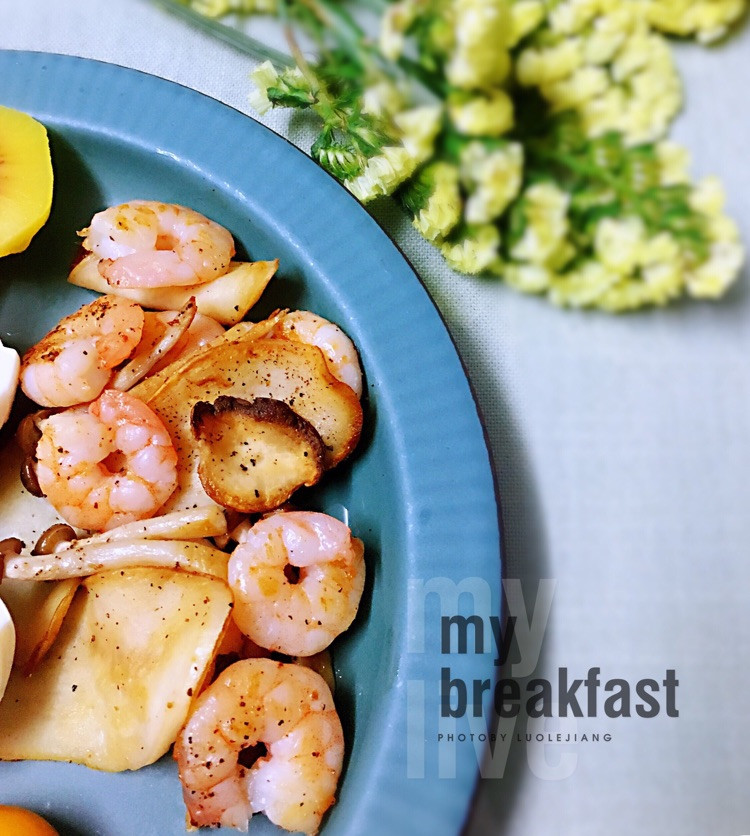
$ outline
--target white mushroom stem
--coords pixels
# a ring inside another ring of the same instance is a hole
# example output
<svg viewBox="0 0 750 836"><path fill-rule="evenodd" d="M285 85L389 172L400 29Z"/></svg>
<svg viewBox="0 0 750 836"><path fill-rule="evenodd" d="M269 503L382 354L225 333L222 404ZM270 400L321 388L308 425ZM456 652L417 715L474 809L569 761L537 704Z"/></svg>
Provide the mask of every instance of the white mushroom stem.
<svg viewBox="0 0 750 836"><path fill-rule="evenodd" d="M175 346L191 325L197 311L195 298L191 297L180 311L166 324L164 333L160 340L151 347L135 355L128 364L118 371L112 382L112 387L121 391L128 391L148 374L157 363Z"/></svg>
<svg viewBox="0 0 750 836"><path fill-rule="evenodd" d="M99 534L65 544L65 548L80 545L110 542L117 540L145 539L168 540L190 540L201 538L219 536L227 533L226 518L222 509L216 505L205 505L191 509L172 512L145 520L128 523Z"/></svg>
<svg viewBox="0 0 750 836"><path fill-rule="evenodd" d="M79 541L74 545L51 554L35 556L24 554L5 560L5 576L9 578L43 581L87 576L101 571L123 569L131 567L154 567L179 569L193 573L214 576L226 580L228 555L207 544L193 541L140 539L120 539L109 542L92 542Z"/></svg>

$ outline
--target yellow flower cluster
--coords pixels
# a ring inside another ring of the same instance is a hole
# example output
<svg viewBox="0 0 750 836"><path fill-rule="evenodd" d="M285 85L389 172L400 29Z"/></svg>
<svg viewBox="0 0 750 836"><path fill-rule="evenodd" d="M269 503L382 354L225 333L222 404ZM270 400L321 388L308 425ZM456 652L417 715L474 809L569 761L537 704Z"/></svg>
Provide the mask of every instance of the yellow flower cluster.
<svg viewBox="0 0 750 836"><path fill-rule="evenodd" d="M501 217L520 192L523 180L523 149L519 143L507 143L489 146L479 141L472 141L462 148L458 163L439 161L427 165L417 177L417 189L425 190L427 194L414 212L414 225L426 239L441 246L451 265L462 272L475 273L490 266L498 257L498 250L501 240L499 230L491 225Z"/></svg>
<svg viewBox="0 0 750 836"><path fill-rule="evenodd" d="M500 233L496 226L489 224L484 224L473 228L469 227L456 239L451 239L442 243L440 247L442 253L449 265L456 271L471 275L475 275L486 272L498 259L501 240Z"/></svg>
<svg viewBox="0 0 750 836"><path fill-rule="evenodd" d="M636 0L624 3L617 0L564 0L552 8L545 25L534 34L529 45L522 49L517 59L516 74L519 83L526 87L537 87L554 112L573 109L578 112L588 136L595 137L611 131L619 131L631 145L658 140L665 135L682 104L682 88L669 46L663 38L652 31Z"/></svg>
<svg viewBox="0 0 750 836"><path fill-rule="evenodd" d="M747 7L747 0L642 0L643 13L653 27L666 33L685 37L694 35L701 43L711 43L726 35L732 25L740 19Z"/></svg>
<svg viewBox="0 0 750 836"><path fill-rule="evenodd" d="M384 78L365 87L362 96L362 106L363 112L389 119L407 107L407 98L402 90L392 81Z"/></svg>
<svg viewBox="0 0 750 836"><path fill-rule="evenodd" d="M402 55L405 45L405 33L414 21L419 11L416 0L399 0L388 6L381 19L379 39L379 49L388 60L395 61Z"/></svg>
<svg viewBox="0 0 750 836"><path fill-rule="evenodd" d="M594 258L585 260L582 264L554 279L550 286L549 297L556 304L574 307L596 306L613 312L651 305L663 305L682 294L685 289L680 247L673 237L664 232L649 237L642 219L635 217L618 219L604 219L597 226L595 234Z"/></svg>
<svg viewBox="0 0 750 836"><path fill-rule="evenodd" d="M524 38L540 26L544 20L547 13L545 0L512 0L510 11L510 31L507 37L508 45L513 48Z"/></svg>
<svg viewBox="0 0 750 836"><path fill-rule="evenodd" d="M207 17L216 18L232 13L249 14L274 14L277 10L277 0L191 0L190 4L194 10Z"/></svg>
<svg viewBox="0 0 750 836"><path fill-rule="evenodd" d="M445 69L446 78L452 86L465 90L493 88L503 83L509 75L511 64L507 43L511 25L510 4L496 0L452 0L452 20L455 43Z"/></svg>
<svg viewBox="0 0 750 836"><path fill-rule="evenodd" d="M722 294L738 274L744 255L736 226L723 213L723 197L717 182L709 179L692 191L689 206L698 214L700 230L694 243L657 227L651 228L636 214L603 217L584 233L571 218L571 193L552 178L524 185L525 159L523 143L501 139L515 129L517 95L512 83L537 90L548 104L550 116L574 111L584 135L591 140L617 133L634 152L629 160L631 188L689 188L688 152L664 138L683 101L681 85L669 45L657 29L714 38L736 17L744 0L416 0L400 0L387 10L380 42L384 52L394 58L405 52L405 39L419 29L420 14L440 18L444 25L431 30L429 50L448 86L446 113L450 130L463 137L457 152L430 162L416 174L412 223L426 239L439 246L449 265L463 274L494 273L520 291L546 294L555 304L617 311L664 304L684 294L714 298ZM609 168L607 144L592 145L594 165L605 171ZM639 155L639 147L654 142L652 154Z"/></svg>
<svg viewBox="0 0 750 836"><path fill-rule="evenodd" d="M401 184L414 174L418 167L429 159L433 153L435 140L440 130L442 118L442 108L438 106L425 106L403 111L393 117L394 126L399 134L400 145L385 145L379 153L369 159L362 173L356 177L343 181L346 188L362 202L367 202L379 196L392 194Z"/></svg>
<svg viewBox="0 0 750 836"><path fill-rule="evenodd" d="M697 298L719 298L733 282L740 270L744 261L744 250L736 223L724 213L725 196L723 187L718 178L710 177L704 179L692 193L690 202L691 208L702 213L708 220L709 237L711 241L710 254L708 259L686 271L685 280L688 293Z"/></svg>
<svg viewBox="0 0 750 836"><path fill-rule="evenodd" d="M556 268L562 266L560 256L565 247L566 238L569 230L567 215L570 201L569 195L552 183L539 183L528 188L522 197L525 228L523 235L512 247L510 253L514 261L529 262L538 266Z"/></svg>
<svg viewBox="0 0 750 836"><path fill-rule="evenodd" d="M405 51L407 32L420 15L431 18L430 39L431 60L439 64L441 74L452 91L448 97L448 115L456 130L464 135L500 137L514 127L513 101L503 86L509 78L512 65L510 48L517 40L539 24L544 16L543 0L526 0L513 4L508 0L400 0L388 6L381 21L379 45L382 53L391 60L397 60Z"/></svg>
<svg viewBox="0 0 750 836"><path fill-rule="evenodd" d="M268 63L256 69L252 105L261 113L273 105L314 109L325 125L311 150L314 157L362 202L395 194L410 214L415 228L442 252L448 264L460 273L496 275L523 292L542 294L558 305L620 311L665 304L684 295L712 299L723 295L741 271L745 253L736 224L724 213L724 192L715 177L692 186L687 150L664 138L682 103L682 88L664 31L710 40L722 35L741 12L746 0L395 0L387 4L381 18L380 51L387 61L398 62L398 72L383 70L381 63L362 59L359 79L351 76L352 67L331 52L324 74L275 69ZM190 0L214 11L278 0ZM432 97L436 104L416 105Z"/></svg>
<svg viewBox="0 0 750 836"><path fill-rule="evenodd" d="M457 167L445 162L436 162L425 169L425 177L432 180L433 186L424 206L415 215L413 223L417 230L430 242L440 241L448 235L460 221L462 213L462 199L459 187L459 173Z"/></svg>
<svg viewBox="0 0 750 836"><path fill-rule="evenodd" d="M514 111L512 99L504 89L498 89L493 91L473 93L465 92L455 92L448 97L448 111L453 125L458 132L466 136L478 136L499 137L508 132L514 125Z"/></svg>
<svg viewBox="0 0 750 836"><path fill-rule="evenodd" d="M659 168L659 186L672 186L690 183L689 167L690 163L690 156L688 150L677 143L668 140L664 140L656 145L656 151Z"/></svg>
<svg viewBox="0 0 750 836"><path fill-rule="evenodd" d="M568 241L569 227L568 215L570 196L551 182L536 183L525 190L519 202L524 220L524 230L522 236L510 248L510 261L505 262L499 259L492 265L492 272L500 276L510 285L523 292L538 293L548 290L556 274L563 269L575 254L575 250Z"/></svg>
<svg viewBox="0 0 750 836"><path fill-rule="evenodd" d="M454 91L448 98L448 113L455 129L464 135L498 137L510 131L514 125L514 109L511 97L502 86L509 77L511 69L510 46L513 38L514 24L510 0L450 0L449 12L450 28L453 38L443 69L446 80Z"/></svg>
<svg viewBox="0 0 750 836"><path fill-rule="evenodd" d="M744 261L744 251L736 224L724 214L724 192L717 178L706 178L692 192L689 205L704 218L709 243L709 257L696 264L693 255L669 232L650 233L640 217L604 218L596 226L591 254L566 268L565 239L567 222L564 217L565 195L555 193L555 188L533 186L523 197L528 201L532 189L536 189L526 213L527 227L522 238L511 251L513 262L495 264L493 269L515 288L530 293L545 293L554 304L570 307L596 307L613 313L649 306L661 306L685 294L697 298L719 298L735 280ZM677 158L675 148L664 148L665 157Z"/></svg>
<svg viewBox="0 0 750 836"><path fill-rule="evenodd" d="M524 157L522 144L516 143L508 143L501 147L492 149L477 140L465 146L460 155L460 171L462 181L468 193L464 213L465 221L470 224L479 224L491 222L501 217L509 205L518 195L522 187Z"/></svg>

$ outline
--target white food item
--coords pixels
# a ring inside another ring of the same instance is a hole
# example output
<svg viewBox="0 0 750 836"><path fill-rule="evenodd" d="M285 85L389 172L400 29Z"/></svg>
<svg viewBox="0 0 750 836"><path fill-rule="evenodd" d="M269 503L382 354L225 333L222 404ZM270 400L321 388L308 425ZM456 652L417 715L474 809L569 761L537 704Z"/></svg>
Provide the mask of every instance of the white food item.
<svg viewBox="0 0 750 836"><path fill-rule="evenodd" d="M18 354L14 349L3 346L0 341L0 428L8 420L18 384L20 371L20 359Z"/></svg>
<svg viewBox="0 0 750 836"><path fill-rule="evenodd" d="M2 699L11 670L15 649L15 629L11 617L5 604L0 599L0 699Z"/></svg>

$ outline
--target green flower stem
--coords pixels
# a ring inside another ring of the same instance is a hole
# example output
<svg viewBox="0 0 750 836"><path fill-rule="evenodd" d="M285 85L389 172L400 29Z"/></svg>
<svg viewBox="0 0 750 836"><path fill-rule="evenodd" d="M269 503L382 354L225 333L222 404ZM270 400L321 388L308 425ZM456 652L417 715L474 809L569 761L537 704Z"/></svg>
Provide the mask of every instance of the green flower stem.
<svg viewBox="0 0 750 836"><path fill-rule="evenodd" d="M529 151L529 156L544 162L551 162L566 168L574 173L593 180L599 180L609 186L619 194L634 197L633 193L623 186L622 182L601 168L591 165L565 153L547 148L541 148L535 144L529 143L527 147Z"/></svg>
<svg viewBox="0 0 750 836"><path fill-rule="evenodd" d="M197 12L180 0L155 0L155 2L167 11L205 32L223 41L238 50L260 61L270 60L277 69L284 69L294 66L293 59L281 52L265 45L244 33L206 17Z"/></svg>
<svg viewBox="0 0 750 836"><path fill-rule="evenodd" d="M308 2L314 3L324 8L331 18L335 18L339 23L341 35L347 37L354 43L361 43L368 39L365 33L356 21L340 3L335 0L308 0Z"/></svg>
<svg viewBox="0 0 750 836"><path fill-rule="evenodd" d="M541 149L537 145L530 143L528 148L530 157L546 162L550 162L561 166L588 179L601 182L613 190L622 204L628 205L647 221L647 213L640 195L627 186L623 181L601 168L590 164L562 152L552 150L547 148Z"/></svg>
<svg viewBox="0 0 750 836"><path fill-rule="evenodd" d="M372 69L376 68L388 75L393 75L393 66L383 56L354 18L335 0L297 0L312 8L319 8L319 19L326 22L342 50ZM449 91L449 86L441 80L437 74L431 72L418 63L402 55L396 64L406 77L414 79L431 94L440 99L444 99ZM381 11L388 5L378 1L377 10Z"/></svg>
<svg viewBox="0 0 750 836"><path fill-rule="evenodd" d="M397 59L398 66L404 73L408 77L414 78L430 93L439 100L445 100L450 92L450 85L445 81L436 73L429 70L417 62L403 55Z"/></svg>
<svg viewBox="0 0 750 836"><path fill-rule="evenodd" d="M381 15L390 7L391 3L387 0L355 0L358 4L380 15Z"/></svg>

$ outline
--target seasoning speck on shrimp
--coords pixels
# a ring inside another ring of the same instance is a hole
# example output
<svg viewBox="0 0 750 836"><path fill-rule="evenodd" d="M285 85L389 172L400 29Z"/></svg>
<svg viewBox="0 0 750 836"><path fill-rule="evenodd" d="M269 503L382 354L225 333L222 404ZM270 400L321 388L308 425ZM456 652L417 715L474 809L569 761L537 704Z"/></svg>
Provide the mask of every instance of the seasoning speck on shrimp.
<svg viewBox="0 0 750 836"><path fill-rule="evenodd" d="M99 258L98 270L112 287L133 288L147 288L201 284L224 275L228 270L235 251L232 235L223 227L191 209L177 205L151 201L140 200L114 206L94 215L89 227L78 233L84 237L83 246Z"/></svg>
<svg viewBox="0 0 750 836"><path fill-rule="evenodd" d="M159 417L144 403L130 394L107 389L99 399L87 406L75 407L48 417L38 425L42 434L36 449L36 475L41 489L49 501L67 522L79 528L99 531L153 516L173 492L177 484L177 456L170 437Z"/></svg>
<svg viewBox="0 0 750 836"><path fill-rule="evenodd" d="M279 511L264 518L243 534L229 561L228 576L235 600L234 619L241 630L259 646L293 656L309 656L321 651L350 626L356 614L364 586L365 570L362 544L341 521L322 513L297 511Z"/></svg>
<svg viewBox="0 0 750 836"><path fill-rule="evenodd" d="M196 827L220 825L246 831L251 814L263 811L271 822L290 831L315 835L325 813L333 803L344 754L343 732L329 688L321 676L308 668L264 659L247 659L231 665L201 694L175 744L174 753L178 766L190 822ZM266 751L248 768L238 762L243 749L263 745Z"/></svg>
<svg viewBox="0 0 750 836"><path fill-rule="evenodd" d="M110 381L113 368L129 356L141 340L144 322L144 312L137 303L112 295L104 295L61 320L57 327L26 352L22 360L20 379L22 389L30 399L45 407L70 406L91 401L101 393Z"/></svg>

